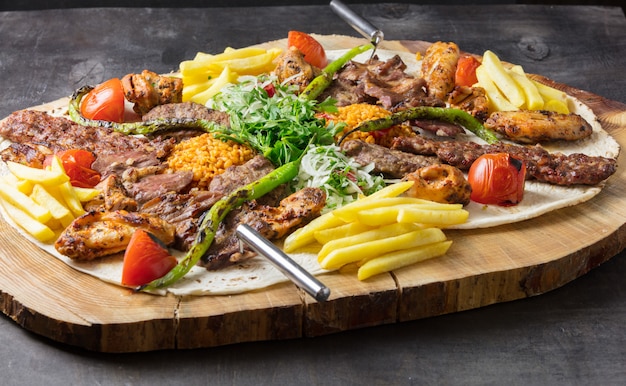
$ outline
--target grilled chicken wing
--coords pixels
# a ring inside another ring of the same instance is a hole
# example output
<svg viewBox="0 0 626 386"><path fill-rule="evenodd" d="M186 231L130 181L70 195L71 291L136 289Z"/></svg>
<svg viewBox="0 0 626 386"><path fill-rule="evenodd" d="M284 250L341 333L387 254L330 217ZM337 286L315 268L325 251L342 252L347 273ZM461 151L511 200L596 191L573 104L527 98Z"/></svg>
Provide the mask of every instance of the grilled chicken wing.
<svg viewBox="0 0 626 386"><path fill-rule="evenodd" d="M457 45L452 42L437 42L428 47L422 62L421 75L426 82L429 96L445 101L448 93L451 92L455 84L455 74L458 60L460 55L460 51Z"/></svg>
<svg viewBox="0 0 626 386"><path fill-rule="evenodd" d="M467 112L483 123L489 116L489 102L486 96L484 88L478 87L471 87L455 86L448 96L448 101L451 107L460 109Z"/></svg>
<svg viewBox="0 0 626 386"><path fill-rule="evenodd" d="M128 74L122 78L122 84L124 91L125 97L129 102L134 103L133 110L137 113L141 115L145 114L157 105L182 102L182 92L183 84L181 79L173 77L162 76L148 70L144 70L141 74Z"/></svg>
<svg viewBox="0 0 626 386"><path fill-rule="evenodd" d="M513 141L521 143L536 143L560 140L573 141L585 138L592 134L592 126L580 116L574 113L568 114L563 114L550 111L542 111L520 110L518 111L501 111L492 113L485 123L484 126L502 134Z"/></svg>
<svg viewBox="0 0 626 386"><path fill-rule="evenodd" d="M173 244L175 227L167 222L153 215L143 214L119 210L110 212L89 212L77 218L68 226L55 243L55 247L58 252L74 260L83 261L90 261L100 257L123 251L127 246L135 229L143 229L153 234L166 245Z"/></svg>

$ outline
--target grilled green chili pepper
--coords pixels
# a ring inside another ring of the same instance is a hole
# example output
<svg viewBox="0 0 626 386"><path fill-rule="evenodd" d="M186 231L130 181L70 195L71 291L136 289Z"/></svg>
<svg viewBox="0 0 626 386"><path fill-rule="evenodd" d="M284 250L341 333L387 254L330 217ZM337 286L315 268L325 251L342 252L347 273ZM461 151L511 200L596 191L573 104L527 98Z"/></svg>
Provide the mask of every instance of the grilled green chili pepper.
<svg viewBox="0 0 626 386"><path fill-rule="evenodd" d="M278 168L256 181L239 188L213 205L204 216L193 244L181 261L170 271L164 276L138 288L137 291L158 289L173 284L187 274L199 261L209 248L213 241L219 225L230 211L240 206L245 202L259 198L277 187L294 179L298 174L300 158Z"/></svg>
<svg viewBox="0 0 626 386"><path fill-rule="evenodd" d="M374 48L373 44L369 43L369 44L362 45L352 48L343 55L330 63L323 69L321 74L312 80L311 82L300 95L302 97L309 100L317 98L331 83L335 73L341 69L344 65L358 55L369 50Z"/></svg>
<svg viewBox="0 0 626 386"><path fill-rule="evenodd" d="M416 119L434 119L460 125L490 144L500 141L493 131L486 128L474 117L470 114L460 109L438 107L420 106L396 112L386 117L367 121L345 134L338 143L340 143L350 134L357 131L368 132L385 129L409 120Z"/></svg>
<svg viewBox="0 0 626 386"><path fill-rule="evenodd" d="M216 123L211 121L199 119L157 119L145 122L131 122L121 123L98 120L86 119L80 112L81 99L94 88L91 86L83 86L75 91L70 100L68 108L69 116L72 121L85 126L90 126L110 128L118 132L126 134L150 134L162 131L174 129L195 129L207 132L213 132L224 128Z"/></svg>

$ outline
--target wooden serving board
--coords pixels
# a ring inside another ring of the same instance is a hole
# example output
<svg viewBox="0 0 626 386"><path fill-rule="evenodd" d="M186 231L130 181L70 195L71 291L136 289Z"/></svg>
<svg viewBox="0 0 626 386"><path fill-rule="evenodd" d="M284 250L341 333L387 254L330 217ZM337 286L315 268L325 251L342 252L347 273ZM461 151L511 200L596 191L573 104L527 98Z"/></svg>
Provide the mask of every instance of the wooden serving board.
<svg viewBox="0 0 626 386"><path fill-rule="evenodd" d="M447 237L455 242L447 255L362 282L357 279L355 272L336 272L319 276L332 292L328 302L318 303L289 282L258 291L236 295L195 297L157 296L133 292L78 272L26 241L6 222L0 220L0 292L2 312L26 329L60 342L100 352L135 352L165 349L184 349L225 345L241 342L311 337L354 329L436 316L541 294L566 284L616 255L626 247L626 170L622 165L599 195L580 205L555 211L531 220L487 229L446 231ZM626 105L583 91L552 83L590 106L606 128L622 146L626 147ZM329 49L349 48L364 43L362 39L332 36L316 36ZM383 48L423 52L429 43L417 41L384 42ZM64 105L66 99L45 106ZM617 164L624 165L623 150Z"/></svg>

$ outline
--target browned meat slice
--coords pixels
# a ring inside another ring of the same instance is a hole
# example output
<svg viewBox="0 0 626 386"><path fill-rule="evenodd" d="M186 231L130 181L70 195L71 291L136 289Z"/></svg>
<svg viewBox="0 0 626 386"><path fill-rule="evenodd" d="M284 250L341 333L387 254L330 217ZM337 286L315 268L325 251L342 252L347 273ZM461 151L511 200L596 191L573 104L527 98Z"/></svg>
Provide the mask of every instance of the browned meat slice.
<svg viewBox="0 0 626 386"><path fill-rule="evenodd" d="M210 270L217 270L252 257L256 254L249 249L245 248L241 252L239 240L235 234L236 225L244 223L256 230L263 236L270 240L275 240L284 236L289 232L307 223L319 215L326 202L326 195L324 191L318 188L305 188L283 199L277 207L262 205L255 201L249 202L243 205L241 210L231 212L219 227L212 245L202 259L200 264Z"/></svg>
<svg viewBox="0 0 626 386"><path fill-rule="evenodd" d="M424 119L420 120L411 120L411 125L418 127L428 132L430 132L438 136L452 137L453 138L459 134L464 133L464 128L460 126L455 124L437 120L427 120Z"/></svg>
<svg viewBox="0 0 626 386"><path fill-rule="evenodd" d="M164 243L169 246L174 240L175 227L167 222L155 216L120 210L109 212L89 212L75 219L63 232L56 242L55 247L58 252L74 260L89 261L125 250L135 229L143 229L153 234Z"/></svg>
<svg viewBox="0 0 626 386"><path fill-rule="evenodd" d="M421 106L445 106L444 101L429 97L424 90L426 84L423 79L414 77L405 73L406 65L397 55L386 61L382 61L375 57L366 64L359 63L352 61L346 64L337 74L330 87L321 95L320 100L330 96L338 101L337 106L343 106L360 103L379 104L391 111L399 110L405 108Z"/></svg>
<svg viewBox="0 0 626 386"><path fill-rule="evenodd" d="M124 181L124 185L131 196L141 204L170 192L180 193L186 191L191 184L193 177L193 171L180 171L172 173L151 174Z"/></svg>
<svg viewBox="0 0 626 386"><path fill-rule="evenodd" d="M560 153L550 153L539 145L530 147L501 143L490 145L482 145L472 142L450 141L434 141L417 136L412 137L397 137L392 145L393 149L419 154L428 155L436 154L442 162L455 166L462 170L468 170L472 163L481 155L491 153L508 153L526 162L527 176L538 181L562 186L577 185L595 185L603 181L615 173L617 165L616 159L597 156L590 156L578 153L567 155Z"/></svg>
<svg viewBox="0 0 626 386"><path fill-rule="evenodd" d="M429 96L442 100L446 100L447 95L454 88L455 82L455 74L460 53L458 46L452 42L434 42L426 51L422 61L421 76L426 82Z"/></svg>
<svg viewBox="0 0 626 386"><path fill-rule="evenodd" d="M193 191L187 194L181 194L169 193L154 198L141 206L141 212L156 215L172 224L176 227L174 247L180 250L187 250L193 242L196 236L201 215L207 211L216 202L224 196L218 193L203 191Z"/></svg>
<svg viewBox="0 0 626 386"><path fill-rule="evenodd" d="M125 97L129 102L134 103L133 110L137 113L141 115L145 114L157 105L182 102L182 90L183 86L182 79L168 76L160 75L148 70L143 70L141 74L128 74L122 78L122 84L124 91Z"/></svg>
<svg viewBox="0 0 626 386"><path fill-rule="evenodd" d="M278 79L279 82L298 86L301 93L308 85L320 72L320 70L305 61L303 53L296 48L292 46L281 55L275 59L276 66L274 73Z"/></svg>
<svg viewBox="0 0 626 386"><path fill-rule="evenodd" d="M203 105L193 102L183 102L181 103L173 103L158 105L142 116L142 121L148 121L167 118L168 119L200 119L214 122L222 126L230 126L230 119L228 113L207 108Z"/></svg>
<svg viewBox="0 0 626 386"><path fill-rule="evenodd" d="M425 166L431 165L439 162L436 157L430 157L412 154L401 151L390 149L379 145L367 143L361 140L351 140L342 143L341 148L347 155L354 158L356 162L362 165L368 165L374 162L374 168L371 173L382 174L391 178L402 178L407 174Z"/></svg>
<svg viewBox="0 0 626 386"><path fill-rule="evenodd" d="M93 152L97 158L107 154L115 154L129 152L136 152L161 159L167 156L175 144L175 140L151 140L144 137L127 135L117 132L110 128L100 127L91 127L79 125L65 118L52 116L44 112L32 110L20 110L9 115L0 125L0 135L13 142L22 143L31 143L45 146L54 152L72 149L81 149Z"/></svg>
<svg viewBox="0 0 626 386"><path fill-rule="evenodd" d="M484 125L486 128L494 130L502 134L513 141L520 143L527 143L531 144L561 140L570 141L574 141L585 138L591 135L593 130L590 124L584 120L581 116L573 113L565 114L549 111L520 110L518 111L501 111L495 112L489 116Z"/></svg>
<svg viewBox="0 0 626 386"><path fill-rule="evenodd" d="M5 162L10 161L15 162L36 168L43 168L43 164L47 155L53 154L51 150L44 146L24 143L25 144L17 143L11 143L8 147L0 152L1 159Z"/></svg>
<svg viewBox="0 0 626 386"><path fill-rule="evenodd" d="M123 151L113 154L106 154L98 155L92 166L92 168L100 173L103 179L110 175L122 176L129 168L143 170L147 169L152 170L152 174L156 172L155 168L160 169L164 169L165 168L161 160L158 159L155 155L141 151Z"/></svg>

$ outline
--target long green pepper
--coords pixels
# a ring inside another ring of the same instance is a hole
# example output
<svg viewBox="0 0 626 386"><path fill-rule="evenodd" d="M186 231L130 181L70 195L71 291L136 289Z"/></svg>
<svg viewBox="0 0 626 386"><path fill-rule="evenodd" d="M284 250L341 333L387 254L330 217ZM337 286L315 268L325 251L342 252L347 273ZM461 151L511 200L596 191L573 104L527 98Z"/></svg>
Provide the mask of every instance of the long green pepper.
<svg viewBox="0 0 626 386"><path fill-rule="evenodd" d="M485 141L490 144L496 143L500 141L493 131L486 128L474 117L470 114L460 109L438 107L420 106L396 112L386 117L367 121L352 130L343 136L341 141L353 132L359 131L368 132L386 129L392 126L415 119L433 119L455 124L459 124Z"/></svg>
<svg viewBox="0 0 626 386"><path fill-rule="evenodd" d="M277 187L294 179L298 175L300 158L276 169L256 181L237 189L213 205L205 215L199 226L198 232L191 248L176 266L164 276L138 288L137 291L153 290L171 285L186 275L200 260L212 243L220 224L228 213L240 206L245 202L259 198L273 190Z"/></svg>

